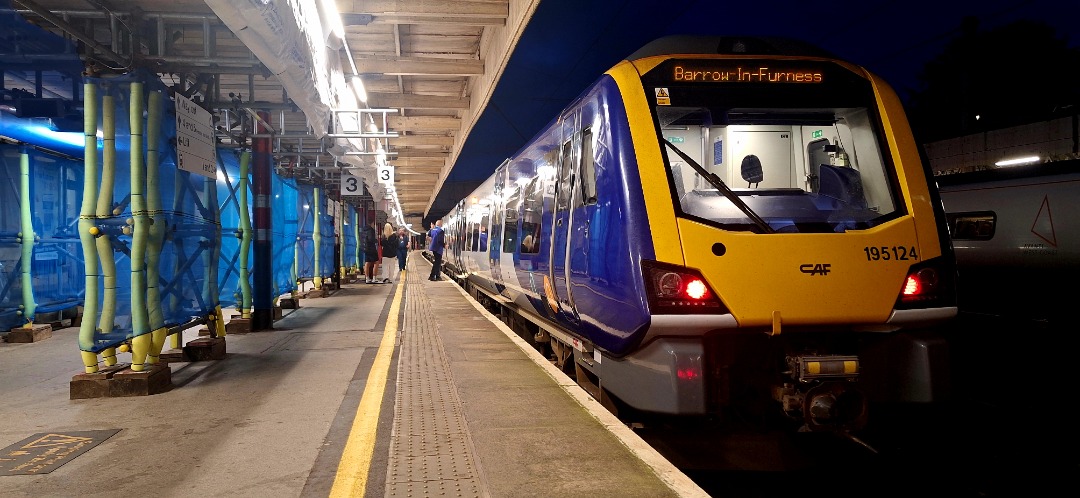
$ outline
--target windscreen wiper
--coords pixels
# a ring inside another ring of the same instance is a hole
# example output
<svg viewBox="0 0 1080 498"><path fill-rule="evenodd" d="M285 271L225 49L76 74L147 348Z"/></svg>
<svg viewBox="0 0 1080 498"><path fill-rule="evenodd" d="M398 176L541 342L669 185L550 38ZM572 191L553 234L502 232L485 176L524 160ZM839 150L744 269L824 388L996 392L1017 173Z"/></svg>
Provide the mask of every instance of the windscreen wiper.
<svg viewBox="0 0 1080 498"><path fill-rule="evenodd" d="M668 146L681 158L685 161L699 174L738 208L761 230L765 233L777 233L774 229L748 206L718 177L714 174L708 171L665 138L661 137L661 140Z"/></svg>

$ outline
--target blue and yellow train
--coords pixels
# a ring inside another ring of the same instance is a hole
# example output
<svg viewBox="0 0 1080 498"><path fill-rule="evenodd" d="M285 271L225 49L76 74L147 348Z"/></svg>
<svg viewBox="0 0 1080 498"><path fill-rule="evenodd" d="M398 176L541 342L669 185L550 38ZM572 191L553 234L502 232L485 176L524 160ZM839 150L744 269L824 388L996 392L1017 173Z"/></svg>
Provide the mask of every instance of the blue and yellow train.
<svg viewBox="0 0 1080 498"><path fill-rule="evenodd" d="M789 40L721 37L667 37L651 43L606 72L444 218L447 241L444 269L484 302L499 308L518 331L615 413L709 416L731 421L780 422L797 430L852 433L865 426L871 406L894 402L931 403L948 397L947 347L939 332L956 316L955 267L940 199L922 162L899 98L885 82L862 68Z"/></svg>

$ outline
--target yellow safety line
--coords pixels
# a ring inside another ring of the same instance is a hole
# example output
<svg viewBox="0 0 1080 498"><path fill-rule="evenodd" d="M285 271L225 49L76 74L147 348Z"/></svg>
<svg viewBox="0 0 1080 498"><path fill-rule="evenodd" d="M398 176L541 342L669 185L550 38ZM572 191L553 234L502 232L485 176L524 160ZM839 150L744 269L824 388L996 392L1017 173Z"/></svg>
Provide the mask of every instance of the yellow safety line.
<svg viewBox="0 0 1080 498"><path fill-rule="evenodd" d="M331 498L342 497L361 497L365 495L366 481L375 443L376 431L398 327L398 312L404 285L403 280L397 287L384 328L384 333L375 359L370 370L365 389L358 407L335 477L333 486L329 495Z"/></svg>

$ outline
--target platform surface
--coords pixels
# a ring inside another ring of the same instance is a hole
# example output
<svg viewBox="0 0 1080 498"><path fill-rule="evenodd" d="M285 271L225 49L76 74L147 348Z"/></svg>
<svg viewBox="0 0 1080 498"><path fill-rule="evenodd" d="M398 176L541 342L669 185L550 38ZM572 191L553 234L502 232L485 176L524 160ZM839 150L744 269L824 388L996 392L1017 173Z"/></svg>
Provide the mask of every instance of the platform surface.
<svg viewBox="0 0 1080 498"><path fill-rule="evenodd" d="M69 382L82 370L75 327L59 329L49 341L0 346L0 449L41 433L56 434L119 430L114 436L44 474L0 475L0 497L72 496L109 498L121 495L295 497L345 496L616 497L707 496L573 383L448 280L428 282L429 264L415 252L402 279L392 284L346 284L328 295L287 311L270 331L227 335L228 352L223 360L170 363L173 388L166 393L121 398L69 399ZM184 342L198 339L196 329L185 330Z"/></svg>

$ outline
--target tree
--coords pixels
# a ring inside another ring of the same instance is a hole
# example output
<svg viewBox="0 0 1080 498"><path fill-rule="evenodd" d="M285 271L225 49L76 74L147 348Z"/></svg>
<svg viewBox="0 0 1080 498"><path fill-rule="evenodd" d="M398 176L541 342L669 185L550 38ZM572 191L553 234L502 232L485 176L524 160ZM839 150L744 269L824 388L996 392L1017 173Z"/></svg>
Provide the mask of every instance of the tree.
<svg viewBox="0 0 1080 498"><path fill-rule="evenodd" d="M1068 39L1056 37L1054 29L1044 23L1035 21L1019 21L987 31L979 31L977 19L968 17L963 23L961 35L950 43L939 56L928 63L919 77L923 89L912 93L908 109L917 139L922 143L1044 120L1063 112L1075 112L1075 105L1080 105L1080 83L1071 76L1080 65L1080 50L1068 47Z"/></svg>

